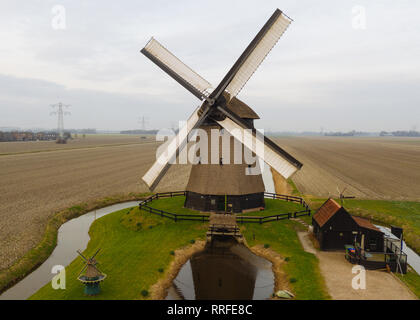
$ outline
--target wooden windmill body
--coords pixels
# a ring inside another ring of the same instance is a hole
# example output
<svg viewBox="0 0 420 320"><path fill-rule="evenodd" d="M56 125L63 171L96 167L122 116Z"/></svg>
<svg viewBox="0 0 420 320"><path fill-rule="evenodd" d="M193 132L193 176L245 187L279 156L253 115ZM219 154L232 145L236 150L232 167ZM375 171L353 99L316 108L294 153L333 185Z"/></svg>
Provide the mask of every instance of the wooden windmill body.
<svg viewBox="0 0 420 320"><path fill-rule="evenodd" d="M264 207L264 194L265 188L261 173L255 174L250 174L250 167L255 167L255 164L248 164L244 161L245 157L244 150L242 144L239 159L242 163L235 163L235 146L234 138L215 121L208 120L199 127L207 133L208 141L208 159L207 163L199 163L192 166L190 175L186 190L187 191L185 205L188 208L205 212L232 212L236 213L252 209L259 209ZM257 114L247 105L238 99L233 97L226 106L234 112L253 127L253 121L259 118ZM220 138L213 144L211 130L220 130ZM215 153L218 157L217 162L210 162L214 152L214 147L220 149ZM229 152L229 159L223 156L223 148L227 148L227 152ZM223 140L226 136L229 140L228 145L223 145Z"/></svg>
<svg viewBox="0 0 420 320"><path fill-rule="evenodd" d="M287 179L295 172L301 168L301 163L268 138L257 134L253 121L260 118L251 108L236 97L246 83L291 23L291 19L277 9L242 54L217 87L213 91L211 84L182 62L158 42L152 38L141 51L146 56L185 88L203 102L187 120L186 124L168 144L165 152L159 155L156 161L142 178L152 191L155 188L181 150L186 146L195 129L200 128L207 132L209 159L215 151L211 148L218 148L221 155L222 143L212 143L210 131L214 129L223 129L223 135L232 135L232 141L229 161L221 157L219 161L193 164L186 191L185 207L197 210L215 212L221 211L240 212L250 209L264 208L264 186L261 174L249 173L253 166L245 161L237 164L232 156L234 151L233 138L243 143L242 159L245 150L257 156ZM264 146L259 149L256 145Z"/></svg>

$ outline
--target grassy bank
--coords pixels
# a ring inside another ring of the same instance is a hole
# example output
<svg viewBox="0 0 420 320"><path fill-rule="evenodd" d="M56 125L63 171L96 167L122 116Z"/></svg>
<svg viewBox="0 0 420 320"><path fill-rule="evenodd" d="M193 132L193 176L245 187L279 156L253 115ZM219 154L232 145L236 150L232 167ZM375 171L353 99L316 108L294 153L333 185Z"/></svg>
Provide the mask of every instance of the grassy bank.
<svg viewBox="0 0 420 320"><path fill-rule="evenodd" d="M302 211L303 207L298 203L290 202L279 200L265 199L266 206L265 210L256 212L247 213L247 215L258 216L266 216L271 215L291 212ZM185 196L178 196L178 197L159 199L148 203L148 206L158 209L174 213L181 214L199 214L199 212L183 207L185 200Z"/></svg>
<svg viewBox="0 0 420 320"><path fill-rule="evenodd" d="M416 295L419 300L420 298L420 277L415 271L411 270L410 270L406 273L408 274L403 275L396 273L396 276L409 287L410 290Z"/></svg>
<svg viewBox="0 0 420 320"><path fill-rule="evenodd" d="M241 228L243 234L249 246L262 245L270 248L282 256L285 260L283 267L291 287L297 299L303 300L330 299L318 265L318 259L312 254L304 251L296 232L303 228L299 223L289 220L282 220L284 221L268 223L262 225L256 224L244 224ZM277 212L281 209L277 207L282 204L282 202L266 199L267 210L263 211L265 216L268 212ZM292 206L292 202L287 205Z"/></svg>
<svg viewBox="0 0 420 320"><path fill-rule="evenodd" d="M31 299L144 299L150 296L145 297L140 293L144 290L150 291L151 286L163 277L174 257L171 253L177 249L187 246L195 239L204 239L207 227L207 223L185 221L177 222L134 208L132 210L126 209L110 214L95 221L89 232L91 239L84 254L89 255L99 248L102 248L99 258L101 270L109 276L102 285L103 293L96 297L84 297L83 292L83 286L76 280L76 276L83 266L80 258L75 259L66 269L67 286L66 290L52 290L50 283L40 289ZM296 294L296 299L323 299L328 298L318 268L317 260L314 256L303 251L295 231L299 224L292 221L281 221L262 225L254 224L243 227L247 243L251 246L262 244L270 244L270 248L287 258L284 266L291 288ZM181 208L185 197L176 197L153 201L150 205L156 208L181 213L197 213L190 210ZM266 199L267 210L253 214L268 214L294 211L301 206L291 203Z"/></svg>
<svg viewBox="0 0 420 320"><path fill-rule="evenodd" d="M110 196L93 202L80 204L59 212L49 219L43 235L42 239L34 248L29 251L11 267L5 270L0 272L0 293L4 291L33 271L47 259L54 249L57 243L57 235L59 227L68 220L75 218L90 211L114 204L143 198L147 196L147 194L140 194L130 193L130 194Z"/></svg>
<svg viewBox="0 0 420 320"><path fill-rule="evenodd" d="M190 222L177 223L144 211L139 212L138 208L120 210L103 217L94 222L89 232L91 239L83 255L88 256L101 247L101 251L97 257L101 271L108 275L107 279L101 284L102 292L98 297L86 297L83 293L83 286L76 278L83 265L81 258L76 258L66 269L66 290L53 290L51 284L47 284L31 297L31 299L123 299L145 299L150 296L142 296L142 290L147 290L162 277L174 257L171 253L177 249L189 245L193 239L204 238L207 225L202 223Z"/></svg>

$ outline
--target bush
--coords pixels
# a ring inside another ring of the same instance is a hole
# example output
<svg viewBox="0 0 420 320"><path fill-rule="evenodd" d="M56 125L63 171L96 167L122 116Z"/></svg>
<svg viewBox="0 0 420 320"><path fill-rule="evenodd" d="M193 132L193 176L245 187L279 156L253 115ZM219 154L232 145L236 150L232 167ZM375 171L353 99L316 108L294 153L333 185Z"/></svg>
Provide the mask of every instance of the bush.
<svg viewBox="0 0 420 320"><path fill-rule="evenodd" d="M159 268L158 271L161 273L163 273L164 269L163 268Z"/></svg>
<svg viewBox="0 0 420 320"><path fill-rule="evenodd" d="M195 243L195 240L193 239L189 241L192 245L193 244Z"/></svg>
<svg viewBox="0 0 420 320"><path fill-rule="evenodd" d="M266 249L270 247L270 245L268 244L264 244L264 248L266 248Z"/></svg>
<svg viewBox="0 0 420 320"><path fill-rule="evenodd" d="M170 252L170 255L175 255L175 253L172 249Z"/></svg>
<svg viewBox="0 0 420 320"><path fill-rule="evenodd" d="M284 259L286 262L290 260L290 257L285 257L285 259Z"/></svg>
<svg viewBox="0 0 420 320"><path fill-rule="evenodd" d="M290 278L290 283L294 283L298 281L297 280L296 278Z"/></svg>
<svg viewBox="0 0 420 320"><path fill-rule="evenodd" d="M147 295L149 294L147 290L142 290L141 293L143 297L149 296Z"/></svg>

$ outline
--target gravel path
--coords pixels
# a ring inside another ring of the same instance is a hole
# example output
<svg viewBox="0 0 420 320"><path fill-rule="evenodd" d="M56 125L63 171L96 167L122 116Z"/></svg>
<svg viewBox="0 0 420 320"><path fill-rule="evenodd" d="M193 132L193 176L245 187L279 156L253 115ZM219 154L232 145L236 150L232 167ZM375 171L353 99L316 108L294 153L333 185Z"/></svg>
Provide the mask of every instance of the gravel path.
<svg viewBox="0 0 420 320"><path fill-rule="evenodd" d="M307 232L298 232L299 238L305 251L314 254L318 257L321 273L324 277L329 294L335 300L415 300L417 299L411 291L398 279L393 275L384 271L370 270L366 270L366 289L362 289L356 290L352 288L352 279L357 275L352 273L352 268L355 266L351 264L344 258L344 252L333 252L317 251L313 246Z"/></svg>

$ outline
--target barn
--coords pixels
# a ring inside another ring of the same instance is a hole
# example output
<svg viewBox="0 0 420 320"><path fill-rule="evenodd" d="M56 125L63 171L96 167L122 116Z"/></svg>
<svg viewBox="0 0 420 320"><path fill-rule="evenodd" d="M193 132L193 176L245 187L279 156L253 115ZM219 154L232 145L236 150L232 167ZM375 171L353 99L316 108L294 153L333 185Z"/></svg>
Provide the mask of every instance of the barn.
<svg viewBox="0 0 420 320"><path fill-rule="evenodd" d="M384 233L377 228L368 220L350 215L347 210L334 200L330 198L321 206L313 216L312 222L314 234L318 241L321 250L344 250L345 245L351 245L357 242L365 251L383 252L384 248Z"/></svg>

